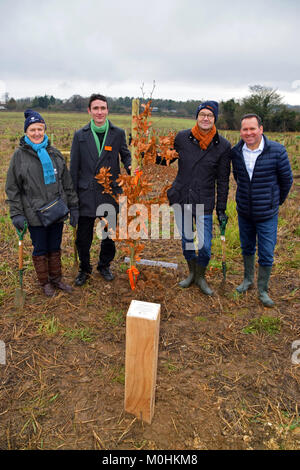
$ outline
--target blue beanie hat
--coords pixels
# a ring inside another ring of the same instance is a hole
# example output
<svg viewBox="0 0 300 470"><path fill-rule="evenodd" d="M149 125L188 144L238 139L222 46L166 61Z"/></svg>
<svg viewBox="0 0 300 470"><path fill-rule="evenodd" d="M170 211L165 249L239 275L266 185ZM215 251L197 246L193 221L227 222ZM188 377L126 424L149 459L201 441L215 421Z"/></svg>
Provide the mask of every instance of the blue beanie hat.
<svg viewBox="0 0 300 470"><path fill-rule="evenodd" d="M37 122L45 124L45 129L46 127L46 125L44 120L41 115L37 112L33 110L29 109L28 109L24 112L25 120L24 127L24 131L25 133L30 124L37 123Z"/></svg>
<svg viewBox="0 0 300 470"><path fill-rule="evenodd" d="M204 102L198 106L196 113L196 120L201 109L208 109L213 112L215 118L215 122L217 121L218 115L218 102L214 101L206 101Z"/></svg>

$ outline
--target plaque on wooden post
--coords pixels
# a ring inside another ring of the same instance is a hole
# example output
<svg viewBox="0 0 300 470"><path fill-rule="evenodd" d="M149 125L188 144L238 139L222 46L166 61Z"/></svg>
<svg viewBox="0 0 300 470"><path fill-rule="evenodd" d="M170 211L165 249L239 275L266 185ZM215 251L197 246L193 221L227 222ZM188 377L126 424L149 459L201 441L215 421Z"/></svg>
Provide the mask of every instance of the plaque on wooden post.
<svg viewBox="0 0 300 470"><path fill-rule="evenodd" d="M160 318L160 304L132 300L127 314L126 323L126 343L125 366L125 410L142 420L150 424L154 413L158 350Z"/></svg>

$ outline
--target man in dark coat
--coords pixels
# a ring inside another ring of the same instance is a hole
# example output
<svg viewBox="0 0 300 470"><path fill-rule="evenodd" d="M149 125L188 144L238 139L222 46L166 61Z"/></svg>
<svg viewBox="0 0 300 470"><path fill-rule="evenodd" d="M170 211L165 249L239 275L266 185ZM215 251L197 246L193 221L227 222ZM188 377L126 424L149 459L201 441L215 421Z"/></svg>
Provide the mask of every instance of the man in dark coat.
<svg viewBox="0 0 300 470"><path fill-rule="evenodd" d="M253 285L256 245L257 238L258 256L258 275L257 282L259 294L259 298L266 307L273 307L274 303L268 294L268 285L273 263L273 256L276 243L279 206L285 201L292 185L293 180L291 168L286 150L284 146L268 139L263 133L263 127L260 117L255 114L246 114L241 121L241 140L232 150L231 154L234 177L237 183L236 199L241 246L244 264L244 281L236 288L239 293L245 292Z"/></svg>
<svg viewBox="0 0 300 470"><path fill-rule="evenodd" d="M187 288L193 283L199 286L202 292L207 295L214 294L205 279L205 271L210 260L213 222L213 212L217 194L216 209L220 226L227 222L226 208L229 186L230 164L230 143L223 137L219 135L215 126L218 115L218 103L214 101L206 101L197 107L195 127L181 131L175 136L174 148L179 153L178 166L178 174L167 194L170 204L179 207L179 211L174 209L177 224L182 241L183 254L187 262L189 270L189 276L178 284L182 287ZM198 255L193 243L193 225L196 225L198 236ZM202 211L200 215L196 211L201 207ZM186 223L188 218L191 223ZM189 215L190 210L190 217L184 217Z"/></svg>
<svg viewBox="0 0 300 470"><path fill-rule="evenodd" d="M120 189L115 181L120 176L120 157L128 174L130 174L131 166L131 155L126 143L125 131L115 126L107 119L108 113L107 99L102 95L95 94L90 97L88 111L91 117L91 122L79 130L75 132L72 144L70 170L74 186L79 198L79 218L77 232L76 244L80 261L80 269L75 281L75 285L82 286L88 278L92 270L90 262L90 249L93 238L93 232L98 206L102 204L112 204L118 210L115 200L108 194L103 192L103 188L97 181L95 177L102 167L109 168L112 176L112 189L116 194ZM115 255L115 243L107 234L102 239L97 269L106 281L111 281L114 277L110 269L110 264Z"/></svg>

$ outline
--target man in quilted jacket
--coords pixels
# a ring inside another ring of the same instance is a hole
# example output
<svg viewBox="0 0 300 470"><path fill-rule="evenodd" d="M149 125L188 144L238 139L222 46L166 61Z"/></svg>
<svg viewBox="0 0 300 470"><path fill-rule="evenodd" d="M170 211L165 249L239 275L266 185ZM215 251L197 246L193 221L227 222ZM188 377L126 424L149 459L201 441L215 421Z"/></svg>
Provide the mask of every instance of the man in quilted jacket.
<svg viewBox="0 0 300 470"><path fill-rule="evenodd" d="M238 293L244 293L253 285L256 247L257 242L258 260L258 274L257 283L259 298L265 307L273 307L274 303L268 294L268 286L273 263L274 250L276 244L279 206L284 202L287 197L293 182L293 178L287 152L284 146L274 141L269 140L263 133L263 127L260 117L255 114L247 114L242 117L240 130L241 140L231 151L233 174L237 184L236 200L237 206L240 239L244 265L244 280L237 288Z"/></svg>

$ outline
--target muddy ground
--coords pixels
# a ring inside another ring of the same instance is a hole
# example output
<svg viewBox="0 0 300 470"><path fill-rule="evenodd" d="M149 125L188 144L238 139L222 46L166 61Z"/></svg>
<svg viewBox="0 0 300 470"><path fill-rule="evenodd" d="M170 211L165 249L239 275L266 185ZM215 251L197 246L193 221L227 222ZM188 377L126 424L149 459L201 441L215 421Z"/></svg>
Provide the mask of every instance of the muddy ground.
<svg viewBox="0 0 300 470"><path fill-rule="evenodd" d="M221 269L212 267L208 273L208 280L215 293L213 297L205 297L196 286L183 290L176 283L187 273L179 240L146 241L142 258L178 263L178 269L141 266L136 290L130 290L121 242L117 243L117 255L112 266L116 279L110 283L105 282L96 270L85 287L75 288L72 296L61 292L54 298L45 298L38 286L31 262L31 245L28 234L25 240L25 262L24 285L26 300L23 312L14 307L14 293L17 286L17 245L13 231L1 238L1 270L2 298L0 322L0 339L6 343L6 365L0 365L0 449L56 449L163 450L296 449L300 447L300 418L298 409L300 394L300 366L292 363L292 343L300 338L299 265L281 264L272 274L270 294L276 304L275 309L266 309L258 302L256 287L243 296L235 295L235 288L242 278L242 262L240 254L231 261L224 287ZM131 299L161 303L161 315L155 413L150 426L124 411L125 321ZM74 279L72 236L71 227L67 225L64 232L63 259L65 279L71 283ZM252 320L263 317L278 319L278 331L259 330L251 333L248 328ZM294 252L286 252L287 238L298 242L300 237L283 229L278 235L277 260L285 256L294 257ZM288 217L299 204L299 190L295 188L296 194L282 209L282 217ZM172 181L176 173L176 167L158 169L157 181ZM96 268L98 241L95 236L92 250L93 264ZM212 258L220 260L221 253L213 250ZM233 198L234 182L229 195Z"/></svg>

